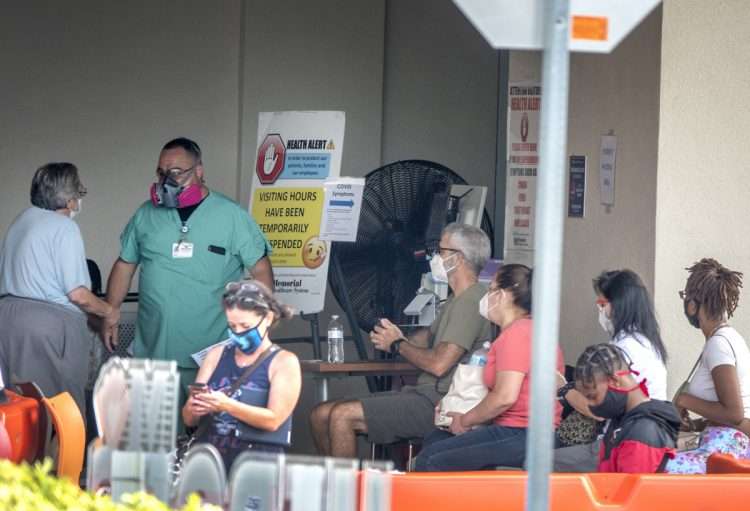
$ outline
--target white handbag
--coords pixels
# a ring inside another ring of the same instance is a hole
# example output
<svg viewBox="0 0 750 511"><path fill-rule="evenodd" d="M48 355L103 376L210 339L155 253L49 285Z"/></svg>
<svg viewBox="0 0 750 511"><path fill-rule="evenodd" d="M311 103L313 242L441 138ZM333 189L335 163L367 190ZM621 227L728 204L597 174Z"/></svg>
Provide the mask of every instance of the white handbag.
<svg viewBox="0 0 750 511"><path fill-rule="evenodd" d="M483 380L483 367L474 365L459 364L453 376L449 390L439 403L435 416L435 426L442 428L446 428L450 426L452 418L446 415L450 412L466 413L482 401L488 392Z"/></svg>

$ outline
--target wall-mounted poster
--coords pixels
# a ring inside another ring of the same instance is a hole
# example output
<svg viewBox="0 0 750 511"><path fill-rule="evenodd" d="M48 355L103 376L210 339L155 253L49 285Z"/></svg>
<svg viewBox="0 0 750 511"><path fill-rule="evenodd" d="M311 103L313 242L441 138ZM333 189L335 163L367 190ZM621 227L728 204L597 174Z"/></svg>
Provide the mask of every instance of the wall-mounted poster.
<svg viewBox="0 0 750 511"><path fill-rule="evenodd" d="M536 82L515 82L509 84L508 97L507 153L506 182L505 251L504 258L505 262L514 262L533 265L534 235L534 207L537 172L539 157L539 145L541 93L541 85Z"/></svg>
<svg viewBox="0 0 750 511"><path fill-rule="evenodd" d="M321 312L324 306L330 250L330 242L319 239L324 202L324 181L339 178L345 126L345 113L333 111L260 112L256 155L253 173L250 212L269 241L273 251L270 257L274 272L276 293L283 302L295 308L296 312L311 313Z"/></svg>

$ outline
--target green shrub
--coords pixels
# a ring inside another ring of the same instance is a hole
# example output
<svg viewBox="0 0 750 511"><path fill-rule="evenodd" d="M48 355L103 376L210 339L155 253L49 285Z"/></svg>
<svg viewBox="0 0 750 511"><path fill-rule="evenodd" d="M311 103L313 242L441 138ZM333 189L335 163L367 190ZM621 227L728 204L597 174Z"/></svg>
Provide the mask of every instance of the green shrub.
<svg viewBox="0 0 750 511"><path fill-rule="evenodd" d="M49 473L53 465L48 459L43 463L31 466L27 464L17 465L7 460L0 460L0 510L27 511L140 511L152 510L161 511L171 511L168 506L154 497L144 493L131 494L124 496L122 503L117 503L107 496L97 496L82 490L67 480L57 478ZM198 495L192 495L181 511L218 510L216 506L202 505Z"/></svg>

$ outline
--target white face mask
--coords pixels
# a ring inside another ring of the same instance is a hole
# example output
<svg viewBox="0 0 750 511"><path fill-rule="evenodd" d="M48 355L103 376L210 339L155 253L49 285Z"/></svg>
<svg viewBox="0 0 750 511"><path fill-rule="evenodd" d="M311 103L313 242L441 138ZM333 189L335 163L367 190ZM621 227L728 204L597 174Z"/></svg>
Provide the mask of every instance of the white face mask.
<svg viewBox="0 0 750 511"><path fill-rule="evenodd" d="M489 304L490 295L500 290L496 290L494 291L488 291L481 299L479 303L479 314L484 318L492 322L492 320L489 316L491 310L495 308L499 303L497 301L492 305Z"/></svg>
<svg viewBox="0 0 750 511"><path fill-rule="evenodd" d="M489 315L489 292L484 294L479 303L479 314L484 318L489 321L490 320Z"/></svg>
<svg viewBox="0 0 750 511"><path fill-rule="evenodd" d="M610 337L613 337L614 333L614 326L612 320L607 316L605 307L598 304L599 317L598 315L599 324Z"/></svg>
<svg viewBox="0 0 750 511"><path fill-rule="evenodd" d="M433 279L438 282L448 283L448 273L454 270L455 266L449 267L451 268L446 268L445 263L439 253L431 258L429 263ZM454 254L448 258L453 257L458 254Z"/></svg>
<svg viewBox="0 0 750 511"><path fill-rule="evenodd" d="M78 198L77 201L77 209L71 209L70 212L70 217L71 219L75 218L78 214L80 214L82 207L82 198Z"/></svg>

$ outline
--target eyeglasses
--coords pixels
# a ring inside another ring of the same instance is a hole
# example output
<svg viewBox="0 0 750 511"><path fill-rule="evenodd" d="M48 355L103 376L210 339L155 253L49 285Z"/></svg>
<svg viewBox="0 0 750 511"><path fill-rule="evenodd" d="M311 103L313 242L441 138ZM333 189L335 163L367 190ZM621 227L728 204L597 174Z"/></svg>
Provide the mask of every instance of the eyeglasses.
<svg viewBox="0 0 750 511"><path fill-rule="evenodd" d="M170 177L174 179L178 179L186 175L196 169L200 162L187 169L182 169L178 167L166 169L157 168L156 172L159 177Z"/></svg>
<svg viewBox="0 0 750 511"><path fill-rule="evenodd" d="M681 289L678 293L679 298L684 301L689 298L689 296L686 291L682 290Z"/></svg>
<svg viewBox="0 0 750 511"><path fill-rule="evenodd" d="M82 186L80 186L78 190L78 198L81 198L87 195L87 191L86 187Z"/></svg>
<svg viewBox="0 0 750 511"><path fill-rule="evenodd" d="M433 256L440 254L443 252L447 252L458 253L464 254L463 253L460 249L456 249L447 247L438 246L437 249L432 250L430 255Z"/></svg>

